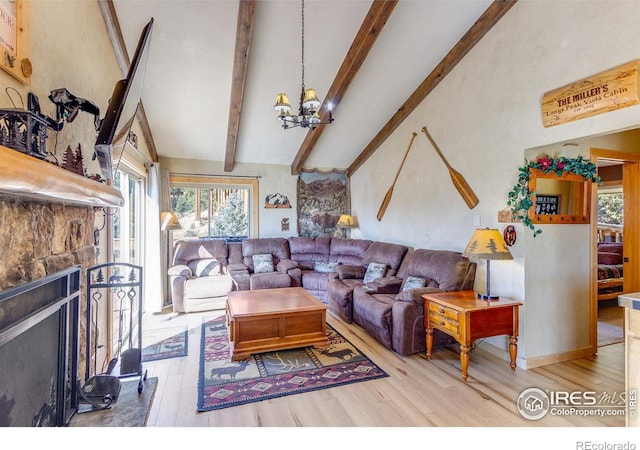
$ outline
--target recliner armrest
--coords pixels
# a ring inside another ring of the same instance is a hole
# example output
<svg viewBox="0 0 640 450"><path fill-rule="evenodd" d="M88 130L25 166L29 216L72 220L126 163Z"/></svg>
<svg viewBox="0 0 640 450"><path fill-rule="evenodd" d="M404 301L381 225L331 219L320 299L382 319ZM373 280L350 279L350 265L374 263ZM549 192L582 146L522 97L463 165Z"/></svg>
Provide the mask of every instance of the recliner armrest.
<svg viewBox="0 0 640 450"><path fill-rule="evenodd" d="M190 268L188 266L184 265L175 265L177 266L173 266L168 269L168 275L171 276L183 276L188 278L192 276L192 272Z"/></svg>
<svg viewBox="0 0 640 450"><path fill-rule="evenodd" d="M338 275L338 279L363 279L366 272L366 268L360 266L356 266L343 264L339 264L335 270Z"/></svg>
<svg viewBox="0 0 640 450"><path fill-rule="evenodd" d="M235 272L248 272L249 268L243 263L231 263L227 265L227 272L231 274Z"/></svg>
<svg viewBox="0 0 640 450"><path fill-rule="evenodd" d="M276 267L276 270L281 273L288 273L289 270L299 268L299 265L297 261L294 261L290 259L284 259L279 261Z"/></svg>
<svg viewBox="0 0 640 450"><path fill-rule="evenodd" d="M431 293L446 292L443 290L438 288L426 287L421 288L416 288L407 290L399 293L395 298L396 301L400 301L416 303L423 304L423 300L421 296L424 294Z"/></svg>
<svg viewBox="0 0 640 450"><path fill-rule="evenodd" d="M384 277L378 278L373 281L366 284L367 292L369 293L392 294L397 294L399 291L403 281L403 279L395 276L391 276L389 277Z"/></svg>

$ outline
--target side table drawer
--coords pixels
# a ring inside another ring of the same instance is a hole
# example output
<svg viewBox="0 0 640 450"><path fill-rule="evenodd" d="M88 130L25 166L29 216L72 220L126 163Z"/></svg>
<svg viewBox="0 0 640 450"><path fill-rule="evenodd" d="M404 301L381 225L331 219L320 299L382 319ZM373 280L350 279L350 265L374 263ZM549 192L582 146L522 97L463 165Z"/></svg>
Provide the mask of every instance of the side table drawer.
<svg viewBox="0 0 640 450"><path fill-rule="evenodd" d="M458 316L458 312L454 309L432 302L430 302L428 307L430 312L433 312L441 315L447 318L457 321L459 320Z"/></svg>
<svg viewBox="0 0 640 450"><path fill-rule="evenodd" d="M436 328L442 328L449 331L454 334L455 337L459 336L459 324L457 320L452 319L441 313L432 311L430 307L429 316L429 320L432 326Z"/></svg>

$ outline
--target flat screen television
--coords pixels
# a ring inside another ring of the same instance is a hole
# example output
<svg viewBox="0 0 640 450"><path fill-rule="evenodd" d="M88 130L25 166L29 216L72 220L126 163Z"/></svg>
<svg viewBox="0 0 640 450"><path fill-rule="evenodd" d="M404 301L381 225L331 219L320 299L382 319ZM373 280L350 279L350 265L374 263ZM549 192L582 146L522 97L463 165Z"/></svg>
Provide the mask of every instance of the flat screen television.
<svg viewBox="0 0 640 450"><path fill-rule="evenodd" d="M126 78L118 81L115 86L104 117L101 122L96 141L94 151L104 177L108 179L113 179L113 149L126 144L132 124L135 118L141 97L153 26L153 17L145 26L141 34L127 74Z"/></svg>

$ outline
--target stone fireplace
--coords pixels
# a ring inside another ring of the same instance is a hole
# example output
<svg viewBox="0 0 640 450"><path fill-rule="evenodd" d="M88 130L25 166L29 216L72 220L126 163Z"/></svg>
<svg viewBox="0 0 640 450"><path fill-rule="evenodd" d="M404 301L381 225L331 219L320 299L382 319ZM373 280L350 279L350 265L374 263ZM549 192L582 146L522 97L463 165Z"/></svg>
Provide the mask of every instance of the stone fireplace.
<svg viewBox="0 0 640 450"><path fill-rule="evenodd" d="M78 377L78 316L80 292L80 266L77 265L17 287L0 291L0 380L0 426L6 427L11 426L66 426L77 409Z"/></svg>
<svg viewBox="0 0 640 450"><path fill-rule="evenodd" d="M85 342L87 328L84 319L86 307L85 279L86 269L97 263L94 235L96 212L104 207L122 206L123 199L119 191L105 184L75 174L49 163L0 146L0 249L0 295L4 291L29 284L69 269L75 266L79 267L79 298L77 315L79 343ZM76 375L84 374L87 363L87 356L83 345L79 345L79 357ZM0 357L6 360L9 356L0 352ZM6 326L0 324L0 334ZM0 365L7 362L0 360Z"/></svg>

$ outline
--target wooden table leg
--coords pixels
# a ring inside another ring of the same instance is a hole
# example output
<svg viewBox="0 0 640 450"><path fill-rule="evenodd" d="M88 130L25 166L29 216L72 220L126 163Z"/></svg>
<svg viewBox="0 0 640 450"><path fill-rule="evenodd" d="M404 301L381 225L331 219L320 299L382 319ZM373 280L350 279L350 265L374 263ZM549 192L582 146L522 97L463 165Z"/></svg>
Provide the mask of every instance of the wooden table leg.
<svg viewBox="0 0 640 450"><path fill-rule="evenodd" d="M510 358L510 366L515 372L516 367L517 347L517 343L518 339L514 336L510 336L509 350Z"/></svg>
<svg viewBox="0 0 640 450"><path fill-rule="evenodd" d="M426 329L426 355L427 359L430 359L432 353L433 341L433 328L429 327L427 328Z"/></svg>
<svg viewBox="0 0 640 450"><path fill-rule="evenodd" d="M466 381L468 377L468 373L469 355L470 346L466 345L460 345L460 359L462 374L462 378Z"/></svg>

